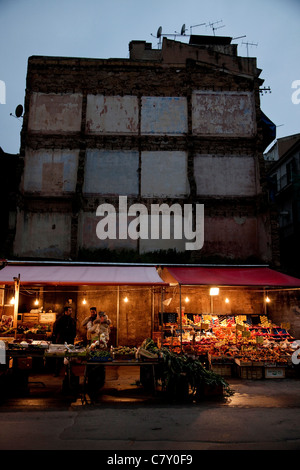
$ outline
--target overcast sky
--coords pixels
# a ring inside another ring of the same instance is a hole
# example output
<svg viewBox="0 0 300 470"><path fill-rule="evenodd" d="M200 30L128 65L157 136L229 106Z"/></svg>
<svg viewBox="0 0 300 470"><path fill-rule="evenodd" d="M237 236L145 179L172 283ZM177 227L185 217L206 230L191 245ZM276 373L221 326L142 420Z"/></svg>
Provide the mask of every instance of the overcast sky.
<svg viewBox="0 0 300 470"><path fill-rule="evenodd" d="M180 31L184 23L189 35L192 26L193 34L214 34L210 23L215 23L215 34L232 37L247 36L233 41L239 44L238 55L247 56L246 42L254 44L248 46L249 57L257 56L257 66L262 69L261 77L265 80L264 86L270 87L272 92L261 96L261 109L277 125L277 138L300 132L300 104L293 104L292 95L296 90L292 88L292 83L300 78L300 0L119 0L0 0L0 29L1 45L0 80L5 83L5 103L3 97L3 85L0 91L0 146L6 153L18 153L20 148L20 135L22 120L11 116L18 104L24 105L28 57L34 55L103 58L128 58L128 45L131 40L145 40L152 43L154 48L159 44L155 34L161 25L163 33L173 34ZM175 38L187 42L188 38Z"/></svg>

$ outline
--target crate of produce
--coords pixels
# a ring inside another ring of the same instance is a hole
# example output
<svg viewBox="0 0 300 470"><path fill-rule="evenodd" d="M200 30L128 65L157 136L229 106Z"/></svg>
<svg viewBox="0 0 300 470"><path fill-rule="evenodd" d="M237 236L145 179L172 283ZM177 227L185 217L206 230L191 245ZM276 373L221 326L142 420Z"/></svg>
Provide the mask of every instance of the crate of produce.
<svg viewBox="0 0 300 470"><path fill-rule="evenodd" d="M230 364L223 364L211 363L211 367L210 367L212 371L222 376L223 377L231 377L232 375L232 365Z"/></svg>
<svg viewBox="0 0 300 470"><path fill-rule="evenodd" d="M254 362L244 361L239 359L235 359L237 374L241 379L258 380L263 378L263 372L264 368L261 362Z"/></svg>

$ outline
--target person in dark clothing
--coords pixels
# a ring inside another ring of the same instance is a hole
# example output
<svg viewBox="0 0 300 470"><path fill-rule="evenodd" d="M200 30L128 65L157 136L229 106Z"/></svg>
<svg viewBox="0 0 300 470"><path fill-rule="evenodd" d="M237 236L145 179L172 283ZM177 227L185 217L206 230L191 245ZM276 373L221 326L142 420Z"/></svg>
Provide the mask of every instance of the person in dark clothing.
<svg viewBox="0 0 300 470"><path fill-rule="evenodd" d="M63 315L57 319L53 326L52 342L56 344L63 344L65 343L70 344L74 344L76 333L76 323L72 316L72 307L65 307L64 310ZM55 372L54 376L59 376L59 374L63 364L63 358L57 358L56 361Z"/></svg>
<svg viewBox="0 0 300 470"><path fill-rule="evenodd" d="M63 314L60 318L57 319L53 326L53 343L59 344L63 344L65 343L70 344L74 344L76 333L76 324L74 320L71 315L72 315L72 307L65 307Z"/></svg>

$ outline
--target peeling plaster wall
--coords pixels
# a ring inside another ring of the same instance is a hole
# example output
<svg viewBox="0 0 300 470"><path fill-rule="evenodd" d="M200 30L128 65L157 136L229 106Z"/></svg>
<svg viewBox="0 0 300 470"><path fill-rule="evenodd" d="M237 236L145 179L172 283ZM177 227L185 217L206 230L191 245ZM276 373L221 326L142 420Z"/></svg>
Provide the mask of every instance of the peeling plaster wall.
<svg viewBox="0 0 300 470"><path fill-rule="evenodd" d="M142 152L141 181L141 195L144 197L157 197L161 198L186 197L189 192L189 188L187 174L187 156L186 152L171 151L154 152L149 151L147 152Z"/></svg>
<svg viewBox="0 0 300 470"><path fill-rule="evenodd" d="M135 250L138 248L138 244L137 240L133 240L128 237L125 239L114 239L108 238L100 240L97 235L96 231L97 225L102 218L96 216L96 212L91 212L81 211L79 217L78 244L79 248L87 249L91 250L104 249L131 249ZM119 234L119 216L118 207L116 207L116 233ZM132 221L133 217L128 217L128 224Z"/></svg>
<svg viewBox="0 0 300 470"><path fill-rule="evenodd" d="M240 137L253 136L256 131L256 124L254 98L253 93L247 92L238 92L220 91L216 92L208 91L194 91L192 97L193 133L199 135L223 135Z"/></svg>
<svg viewBox="0 0 300 470"><path fill-rule="evenodd" d="M254 156L242 155L198 155L195 156L194 165L194 172L198 195L216 196L220 197L237 196L253 196L257 194L256 175L256 164Z"/></svg>
<svg viewBox="0 0 300 470"><path fill-rule="evenodd" d="M31 96L28 129L29 132L43 132L44 134L51 133L61 133L76 132L80 131L81 125L82 99L82 94L78 93L73 94L65 93L51 93L47 94L34 92Z"/></svg>
<svg viewBox="0 0 300 470"><path fill-rule="evenodd" d="M63 150L55 149L56 150L43 149L37 150L27 149L26 154L26 158L23 177L23 190L28 193L37 192L45 195L62 194L65 192L75 192L76 187L78 163L79 154L79 150L71 150L67 149Z"/></svg>
<svg viewBox="0 0 300 470"><path fill-rule="evenodd" d="M44 258L51 257L55 259L60 259L67 258L70 252L71 234L71 218L69 214L57 213L29 213L19 212L17 215L17 229L15 241L15 252L17 256Z"/></svg>
<svg viewBox="0 0 300 470"><path fill-rule="evenodd" d="M187 118L187 101L185 97L142 97L141 104L141 133L148 135L154 134L157 135L178 135L186 133L188 131Z"/></svg>
<svg viewBox="0 0 300 470"><path fill-rule="evenodd" d="M86 130L87 134L97 134L106 133L120 134L127 133L134 134L138 134L138 100L136 96L112 96L94 95L88 94L87 99Z"/></svg>
<svg viewBox="0 0 300 470"><path fill-rule="evenodd" d="M139 179L138 175L139 163L139 154L137 151L88 149L86 153L85 172L84 179L83 194L110 195L137 195L139 192Z"/></svg>
<svg viewBox="0 0 300 470"><path fill-rule="evenodd" d="M244 259L248 257L251 252L251 256L260 256L268 258L270 254L270 247L264 246L264 250L263 255L260 253L257 241L258 236L257 217L227 217L218 216L210 217L205 217L204 234L204 245L202 250L203 254L208 254L212 252L217 256L221 256L226 254L228 258L235 259Z"/></svg>

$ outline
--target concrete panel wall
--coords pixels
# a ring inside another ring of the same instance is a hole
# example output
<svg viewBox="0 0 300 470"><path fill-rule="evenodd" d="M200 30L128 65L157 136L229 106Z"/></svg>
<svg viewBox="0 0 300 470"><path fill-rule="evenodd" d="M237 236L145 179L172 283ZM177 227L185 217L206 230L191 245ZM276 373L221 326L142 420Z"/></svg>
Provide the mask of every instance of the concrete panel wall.
<svg viewBox="0 0 300 470"><path fill-rule="evenodd" d="M93 95L89 94L87 97L86 132L89 134L107 134L111 133L120 134L124 134L128 133L133 134L138 134L138 100L136 96L113 96Z"/></svg>
<svg viewBox="0 0 300 470"><path fill-rule="evenodd" d="M186 133L188 129L187 126L187 101L185 97L142 97L141 104L141 134L149 135L153 134L158 135L162 134L173 135L178 135Z"/></svg>
<svg viewBox="0 0 300 470"><path fill-rule="evenodd" d="M142 153L141 193L142 197L184 197L188 195L189 191L189 186L187 176L187 156L186 152L177 151L171 152L173 151L146 151Z"/></svg>
<svg viewBox="0 0 300 470"><path fill-rule="evenodd" d="M197 194L209 196L252 196L257 194L255 161L254 157L245 155L226 155L222 156L218 155L203 155L197 154L194 159L194 174L197 187Z"/></svg>
<svg viewBox="0 0 300 470"><path fill-rule="evenodd" d="M257 219L248 217L205 217L204 234L204 245L201 254L217 256L235 259L246 259L249 257L258 256L260 252L260 248L258 245L258 236Z"/></svg>
<svg viewBox="0 0 300 470"><path fill-rule="evenodd" d="M100 218L102 217L96 216L96 207L94 212L85 212L81 211L79 215L78 234L78 247L90 250L105 249L131 249L136 250L138 245L137 240L133 240L127 236L127 239L110 239L100 240L97 236L96 230L98 222L102 219ZM116 213L116 230L117 236L119 232L119 228L118 207L115 207ZM132 219L133 218L128 218L128 224Z"/></svg>
<svg viewBox="0 0 300 470"><path fill-rule="evenodd" d="M49 258L59 259L68 258L70 255L71 229L71 217L69 214L55 213L29 213L19 212L17 216L17 228L14 246L14 251L17 256L24 257Z"/></svg>
<svg viewBox="0 0 300 470"><path fill-rule="evenodd" d="M23 178L23 189L27 192L39 192L45 195L60 194L66 192L75 192L76 187L79 150L58 150L60 149L52 150L44 149L36 150L26 149L25 158L25 162Z"/></svg>
<svg viewBox="0 0 300 470"><path fill-rule="evenodd" d="M192 117L193 133L197 135L221 135L235 137L249 137L254 136L256 129L255 106L254 97L252 93L248 92L227 92L223 91L218 92L208 91L194 91L192 97Z"/></svg>
<svg viewBox="0 0 300 470"><path fill-rule="evenodd" d="M116 151L93 149L88 149L86 153L85 174L83 190L85 194L120 195L137 195L139 191L139 180L138 176L139 160L139 153L133 150L129 151L116 150Z"/></svg>
<svg viewBox="0 0 300 470"><path fill-rule="evenodd" d="M82 94L77 93L71 94L68 93L62 94L49 93L49 94L33 92L30 99L30 106L28 126L28 132L57 133L79 132L81 128L82 100Z"/></svg>
<svg viewBox="0 0 300 470"><path fill-rule="evenodd" d="M170 231L170 237L167 239L162 238L162 232L160 227L160 239L151 239L151 218L150 214L148 218L149 238L147 239L140 239L140 253L144 253L156 251L161 250L165 250L174 249L179 252L185 252L185 243L186 241L184 237L183 218L181 223L182 231L182 238L177 238L179 239L174 238L174 216L170 214L170 225L169 223ZM159 223L162 228L162 216L160 216L160 221Z"/></svg>

